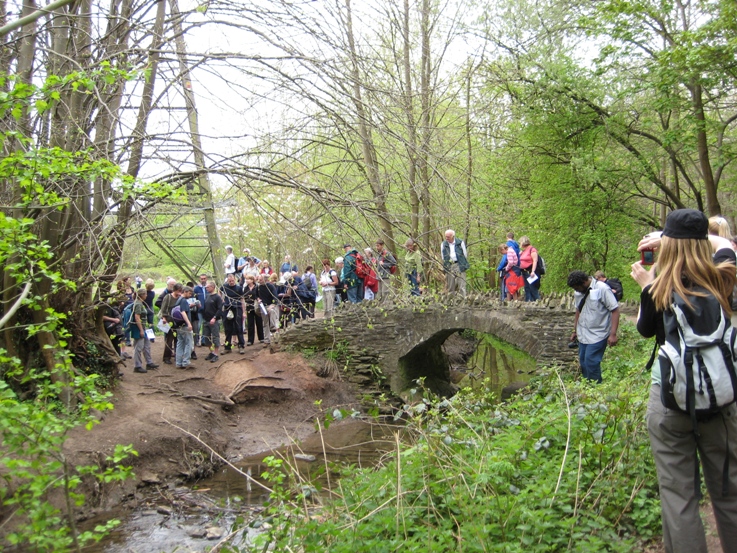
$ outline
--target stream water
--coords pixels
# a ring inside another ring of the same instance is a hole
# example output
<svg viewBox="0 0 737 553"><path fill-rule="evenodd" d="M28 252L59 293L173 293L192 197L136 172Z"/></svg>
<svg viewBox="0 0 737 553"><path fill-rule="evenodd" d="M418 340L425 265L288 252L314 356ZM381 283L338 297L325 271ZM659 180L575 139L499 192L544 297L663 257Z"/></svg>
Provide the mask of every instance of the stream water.
<svg viewBox="0 0 737 553"><path fill-rule="evenodd" d="M347 464L363 467L376 466L386 454L396 447L396 433L402 432L402 425L394 423L348 419L330 425L328 429L310 436L297 445L288 446L240 460L236 466L238 470L225 466L210 478L201 481L193 488L182 487L160 491L146 499L146 505L131 513L106 513L105 520L116 516L124 521L103 542L84 549L91 553L140 553L201 552L213 547L244 519L256 518L269 496L269 483L260 477L269 467L263 460L269 455L283 460L289 467L290 478L296 481L310 482L310 489L327 489L339 476L339 467ZM253 528L231 539L227 544L234 546L247 543L260 531L258 522ZM87 524L101 523L98 519Z"/></svg>
<svg viewBox="0 0 737 553"><path fill-rule="evenodd" d="M495 394L499 399L505 399L507 394L528 383L531 377L536 371L536 360L529 355L514 347L490 335L481 335L477 348L467 362L466 377L459 381L459 386L470 386L474 388L484 387Z"/></svg>
<svg viewBox="0 0 737 553"><path fill-rule="evenodd" d="M238 471L226 466L210 478L197 483L195 488L182 487L160 490L148 498L144 506L131 513L106 513L105 520L116 516L124 521L105 540L84 550L93 553L145 553L200 552L209 550L246 519L258 519L268 496L268 484L260 475L269 468L263 460L268 456L282 459L289 465L292 481L310 482L310 491L329 488L339 476L338 468L346 464L367 467L378 465L383 457L396 448L397 435L403 431L401 425L385 422L348 419L333 424L327 429L308 437L300 443L240 460L237 464ZM535 359L490 336L481 336L477 349L468 360L460 386L485 387L501 398L504 389L517 388L527 382L535 369ZM235 546L246 544L263 529L258 522L254 527L233 537L227 545ZM250 474L252 480L246 477L242 473Z"/></svg>

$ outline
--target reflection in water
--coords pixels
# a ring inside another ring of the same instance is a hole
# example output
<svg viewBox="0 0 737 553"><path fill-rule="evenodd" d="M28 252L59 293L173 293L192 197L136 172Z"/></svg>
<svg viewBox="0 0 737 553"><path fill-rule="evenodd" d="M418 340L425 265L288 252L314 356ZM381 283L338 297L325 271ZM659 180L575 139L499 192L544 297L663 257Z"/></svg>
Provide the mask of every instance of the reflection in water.
<svg viewBox="0 0 737 553"><path fill-rule="evenodd" d="M503 390L508 387L518 388L529 381L536 368L536 362L534 358L506 343L490 335L482 334L476 350L467 362L468 372L466 377L460 381L460 386L470 386L476 389L484 385L498 397L504 399Z"/></svg>
<svg viewBox="0 0 737 553"><path fill-rule="evenodd" d="M198 482L197 489L179 488L158 490L133 513L105 513L104 521L115 516L123 520L121 525L101 542L84 549L90 553L155 553L179 551L196 552L204 551L218 543L219 538L207 537L208 530L220 530L224 537L242 524L237 517L253 520L268 499L268 492L260 485L271 486L260 475L269 469L263 460L268 456L285 459L291 468L289 474L292 483L314 486L327 491L331 485L335 485L340 467L347 464L362 467L377 466L386 454L396 448L395 433L402 432L402 425L350 419L330 425L329 429L309 436L298 445L288 446L243 459L236 464L240 471L251 474L256 482L250 483L246 477L229 467L224 467L211 478ZM246 547L260 530L251 528L244 535L240 532L228 542L229 545ZM101 520L87 521L92 527Z"/></svg>
<svg viewBox="0 0 737 553"><path fill-rule="evenodd" d="M285 460L292 470L290 477L310 482L324 488L329 486L339 474L339 467L347 465L353 465L362 468L376 466L386 454L396 448L394 433L403 431L400 425L352 419L330 425L329 429L309 436L298 445L287 446L241 460L236 465L241 471L250 474L258 482L268 487L269 483L260 478L263 472L270 469L263 462L264 458L271 455ZM245 504L260 505L268 498L268 493L256 483L249 485L248 478L228 467L223 467L219 472L200 484L209 489L208 495L219 497L239 497Z"/></svg>

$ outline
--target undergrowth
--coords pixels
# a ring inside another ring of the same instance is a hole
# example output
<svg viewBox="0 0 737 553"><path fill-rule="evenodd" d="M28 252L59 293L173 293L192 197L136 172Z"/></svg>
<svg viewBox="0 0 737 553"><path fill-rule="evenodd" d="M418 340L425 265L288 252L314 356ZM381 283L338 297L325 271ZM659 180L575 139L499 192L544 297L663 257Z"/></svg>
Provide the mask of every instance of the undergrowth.
<svg viewBox="0 0 737 553"><path fill-rule="evenodd" d="M271 505L277 515L272 531L263 537L281 551L379 552L394 551L493 551L516 552L579 551L634 551L659 532L659 505L655 472L651 458L644 419L649 378L642 370L650 345L639 339L631 325L623 325L619 346L608 349L603 367L605 382L597 386L581 381L569 371L554 369L533 380L525 393L502 405L488 391L465 389L451 400L425 400L407 408L411 441L399 443L393 458L377 469L344 468L332 500L317 508L299 500L300 508L289 508L287 502Z"/></svg>

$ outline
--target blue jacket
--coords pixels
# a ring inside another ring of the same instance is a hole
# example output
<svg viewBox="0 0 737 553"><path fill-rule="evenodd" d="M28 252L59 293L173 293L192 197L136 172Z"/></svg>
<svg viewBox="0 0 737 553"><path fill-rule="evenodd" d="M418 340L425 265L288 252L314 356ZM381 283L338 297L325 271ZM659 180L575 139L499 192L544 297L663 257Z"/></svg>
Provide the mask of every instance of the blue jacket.
<svg viewBox="0 0 737 553"><path fill-rule="evenodd" d="M506 242L507 246L512 247L515 251L516 252L518 259L519 257L521 252L519 244L514 240L510 239Z"/></svg>
<svg viewBox="0 0 737 553"><path fill-rule="evenodd" d="M201 285L196 285L193 289L194 294L194 298L200 302L200 307L204 307L205 304L206 294L205 286Z"/></svg>

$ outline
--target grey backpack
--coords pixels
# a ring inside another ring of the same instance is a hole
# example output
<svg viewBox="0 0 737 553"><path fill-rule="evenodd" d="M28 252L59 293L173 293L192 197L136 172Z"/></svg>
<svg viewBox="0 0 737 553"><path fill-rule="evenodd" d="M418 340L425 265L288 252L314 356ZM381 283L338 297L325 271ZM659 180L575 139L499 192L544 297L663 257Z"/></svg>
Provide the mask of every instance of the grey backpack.
<svg viewBox="0 0 737 553"><path fill-rule="evenodd" d="M705 296L689 296L691 309L682 297L674 293L673 302L670 309L664 313L665 342L660 349L659 358L661 377L662 401L665 407L688 413L694 421L714 414L737 399L735 364L737 357L735 346L737 332L716 298L704 288L693 288Z"/></svg>

